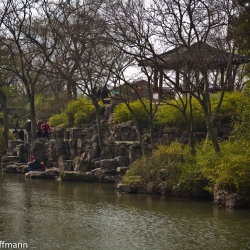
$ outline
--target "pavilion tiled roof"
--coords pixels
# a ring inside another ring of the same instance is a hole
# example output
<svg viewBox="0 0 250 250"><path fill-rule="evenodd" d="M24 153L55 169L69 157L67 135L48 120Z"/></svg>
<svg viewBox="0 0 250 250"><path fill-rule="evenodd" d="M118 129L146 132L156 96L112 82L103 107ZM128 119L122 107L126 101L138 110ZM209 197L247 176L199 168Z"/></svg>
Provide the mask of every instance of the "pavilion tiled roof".
<svg viewBox="0 0 250 250"><path fill-rule="evenodd" d="M143 60L139 61L139 66L152 66L161 67L165 69L172 69L181 68L187 66L190 68L198 68L204 66L208 69L215 69L226 68L229 61L232 55L232 65L238 65L248 63L250 62L250 58L245 56L235 54L231 55L231 53L220 50L211 46L206 43L195 43L188 48L183 46L177 47L171 50L153 57Z"/></svg>

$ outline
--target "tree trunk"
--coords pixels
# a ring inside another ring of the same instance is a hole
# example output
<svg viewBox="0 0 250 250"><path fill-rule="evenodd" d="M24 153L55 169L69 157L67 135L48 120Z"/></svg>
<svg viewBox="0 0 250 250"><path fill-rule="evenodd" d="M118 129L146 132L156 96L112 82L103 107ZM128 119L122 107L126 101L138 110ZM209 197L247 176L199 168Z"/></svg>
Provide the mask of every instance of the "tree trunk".
<svg viewBox="0 0 250 250"><path fill-rule="evenodd" d="M209 110L206 107L202 106L203 108L204 114L206 125L208 137L207 139L211 140L212 143L214 148L215 152L220 152L220 147L216 136L214 132L214 129L212 120L211 116L212 117L210 113L209 114Z"/></svg>
<svg viewBox="0 0 250 250"><path fill-rule="evenodd" d="M189 97L190 114L189 132L189 142L191 150L191 154L194 155L195 155L196 151L195 149L195 145L193 133L193 114L192 110L193 112L192 107L192 96Z"/></svg>
<svg viewBox="0 0 250 250"><path fill-rule="evenodd" d="M67 81L67 96L68 100L71 100L72 98L71 86L71 82L69 81Z"/></svg>
<svg viewBox="0 0 250 250"><path fill-rule="evenodd" d="M204 114L206 124L207 132L209 138L208 139L212 142L215 152L220 152L220 147L216 136L214 132L213 119L210 100L210 95L208 87L208 81L205 81L205 87L203 95L203 100L201 101L200 102L202 106Z"/></svg>
<svg viewBox="0 0 250 250"><path fill-rule="evenodd" d="M149 119L150 135L150 141L152 146L154 145L154 141L153 128L153 110L152 97L150 92L150 88L149 88L150 104L150 108Z"/></svg>
<svg viewBox="0 0 250 250"><path fill-rule="evenodd" d="M8 125L8 121L7 104L7 100L5 95L3 91L0 90L0 96L2 101L1 101L3 112L4 129L3 131L4 145L5 150L7 151L8 147L8 134L9 130Z"/></svg>
<svg viewBox="0 0 250 250"><path fill-rule="evenodd" d="M31 93L29 95L30 107L31 123L31 142L33 142L36 138L36 124L35 107L35 94L33 89L31 89Z"/></svg>
<svg viewBox="0 0 250 250"><path fill-rule="evenodd" d="M150 142L152 146L154 145L154 141L153 128L153 120L152 111L152 107L150 107L149 121L150 135ZM150 106L152 106L151 103Z"/></svg>
<svg viewBox="0 0 250 250"><path fill-rule="evenodd" d="M72 81L72 88L73 98L76 99L77 99L77 86L75 81Z"/></svg>
<svg viewBox="0 0 250 250"><path fill-rule="evenodd" d="M142 149L142 153L144 157L145 155L146 154L144 145L142 137L140 133L139 126L136 118L133 111L130 107L129 104L126 103L126 105L128 108L132 116L132 117L136 130L139 142Z"/></svg>
<svg viewBox="0 0 250 250"><path fill-rule="evenodd" d="M99 105L97 100L93 100L93 102L95 109L97 124L98 132L98 134L99 148L101 152L103 148L103 134L100 118L100 114Z"/></svg>

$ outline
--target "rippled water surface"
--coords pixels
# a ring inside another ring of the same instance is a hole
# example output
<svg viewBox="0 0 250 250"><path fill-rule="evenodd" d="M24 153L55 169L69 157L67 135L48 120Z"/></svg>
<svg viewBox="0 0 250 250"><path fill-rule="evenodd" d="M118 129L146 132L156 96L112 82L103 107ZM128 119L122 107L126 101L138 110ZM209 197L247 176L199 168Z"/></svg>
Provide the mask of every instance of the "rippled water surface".
<svg viewBox="0 0 250 250"><path fill-rule="evenodd" d="M250 249L250 210L232 210L215 207L209 202L193 201L189 200L164 198L159 196L135 195L123 194L116 190L113 185L107 184L85 183L58 182L51 180L34 180L26 179L20 174L8 174L0 173L0 241L28 243L29 249L74 249L99 250L112 249L116 250L145 249L228 249Z"/></svg>

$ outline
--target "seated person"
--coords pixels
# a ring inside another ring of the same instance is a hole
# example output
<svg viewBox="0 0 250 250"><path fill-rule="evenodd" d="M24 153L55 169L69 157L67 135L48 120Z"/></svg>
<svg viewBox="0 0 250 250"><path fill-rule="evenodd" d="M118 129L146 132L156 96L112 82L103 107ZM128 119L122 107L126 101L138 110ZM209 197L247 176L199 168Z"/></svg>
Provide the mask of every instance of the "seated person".
<svg viewBox="0 0 250 250"><path fill-rule="evenodd" d="M31 157L30 161L34 161L37 157L37 154L35 153L33 153Z"/></svg>
<svg viewBox="0 0 250 250"><path fill-rule="evenodd" d="M45 163L43 162L41 162L41 167L42 171L45 171L46 169Z"/></svg>
<svg viewBox="0 0 250 250"><path fill-rule="evenodd" d="M30 162L28 164L30 171L41 170L42 168L41 163L38 157L36 156L37 157Z"/></svg>

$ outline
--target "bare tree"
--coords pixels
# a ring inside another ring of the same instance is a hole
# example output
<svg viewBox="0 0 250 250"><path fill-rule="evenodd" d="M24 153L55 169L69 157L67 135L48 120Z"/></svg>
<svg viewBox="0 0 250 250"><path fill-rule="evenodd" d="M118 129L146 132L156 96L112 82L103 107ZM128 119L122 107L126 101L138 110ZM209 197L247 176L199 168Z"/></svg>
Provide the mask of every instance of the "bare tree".
<svg viewBox="0 0 250 250"><path fill-rule="evenodd" d="M100 117L100 107L99 103L101 100L101 98L104 103L104 98L108 96L109 86L113 84L112 80L114 79L113 68L116 61L119 60L120 52L116 50L110 45L109 40L102 31L101 33L99 29L104 29L102 21L99 27L100 28L96 29L94 36L93 34L81 59L81 63L79 68L80 78L77 82L78 88L87 96L91 99L95 109L98 131L99 146L101 151L103 147L103 135L101 122Z"/></svg>
<svg viewBox="0 0 250 250"><path fill-rule="evenodd" d="M69 96L76 98L78 92L82 93L90 98L95 108L99 139L99 146L102 151L103 139L101 122L100 117L100 107L99 102L104 92L108 91L108 85L110 85L112 81L112 72L110 69L119 56L120 52L111 47L110 39L106 35L105 31L107 28L106 21L102 16L102 6L105 1L101 0L99 1L83 1L80 6L75 2L62 6L68 18L66 22L62 23L60 18L55 19L54 22L60 24L61 30L59 34L61 38L56 48L56 53L50 58L49 63L53 70L58 73L59 78L67 82L67 91ZM97 96L94 92L94 90L102 87L101 95Z"/></svg>
<svg viewBox="0 0 250 250"><path fill-rule="evenodd" d="M115 46L130 58L131 64L126 66L134 66L144 59L149 55L148 50L155 46L149 41L155 36L155 31L152 27L151 21L148 17L149 12L147 10L144 1L117 1L113 2L111 1L106 7L106 18L109 24L112 29L108 30L108 34L114 45ZM127 86L125 87L123 85L120 91L124 92L125 89L129 93L137 93L136 87L133 83L142 77L147 83L147 99L143 98L138 94L137 98L141 103L148 116L148 122L150 130L150 140L152 145L154 145L153 126L153 120L161 100L155 100L153 97L153 88L152 79L154 71L152 68L141 65L141 72L134 75L134 79L129 79L125 72L121 74L117 71L116 75L119 80L120 84ZM120 97L127 106L133 118L135 125L138 123L132 109L131 110L130 104L131 98L124 98L124 93L122 93L123 97ZM143 152L144 152L143 142L140 133L138 126L137 129L137 133Z"/></svg>
<svg viewBox="0 0 250 250"><path fill-rule="evenodd" d="M52 55L56 44L58 40L55 30L59 30L60 27L51 22L52 16L57 15L61 15L57 4L49 3L45 0L40 4L26 0L24 1L12 1L4 18L2 21L2 26L0 40L1 46L4 46L8 50L13 67L7 67L3 64L2 69L12 72L18 77L25 87L30 105L30 110L32 129L32 141L36 138L35 99L35 87L49 59Z"/></svg>
<svg viewBox="0 0 250 250"><path fill-rule="evenodd" d="M50 67L56 72L59 79L66 81L66 87L69 99L77 98L77 83L79 76L79 67L81 67L81 61L89 46L92 42L96 44L95 35L102 32L102 28L106 24L101 22L99 13L100 7L104 1L102 0L98 1L94 1L82 1L81 4L77 1L73 1L60 5L60 10L63 16L58 16L52 21L61 27L60 32L57 33L60 39L56 47L56 52L50 59Z"/></svg>
<svg viewBox="0 0 250 250"><path fill-rule="evenodd" d="M4 129L3 131L4 145L6 151L8 147L8 135L9 131L8 120L7 101L8 96L10 96L11 90L11 84L13 84L14 80L14 76L13 74L9 72L4 70L0 70L0 100L1 100L0 104L2 108L3 113ZM9 65L9 67L11 67L10 62L7 51L2 48L1 47L0 53L1 65Z"/></svg>
<svg viewBox="0 0 250 250"><path fill-rule="evenodd" d="M225 89L227 84L231 86L232 76L231 77L234 48L232 45L231 53L222 53L231 48L226 43L228 20L231 13L231 5L229 1L202 1L194 0L189 2L181 1L154 1L155 5L152 10L157 14L156 23L159 23L159 34L163 44L167 43L175 46L179 46L177 50L169 57L160 56L162 63L158 64L158 68L162 64L172 64L168 69L176 71L178 75L183 75L183 83L180 90L180 82L171 80L164 72L164 75L176 89L197 99L202 107L207 128L208 137L212 142L216 152L220 151L219 145L215 134L213 124L223 99ZM227 71L226 80L221 82L221 97L216 108L215 112L212 111L210 97L210 87L215 85L211 80L210 75L211 70L216 70L218 69L222 70L221 78L225 77L223 71ZM161 2L164 6L164 12L160 5ZM173 62L165 62L170 59ZM221 60L221 64L216 62ZM173 59L174 55L177 59ZM210 43L213 47L208 45Z"/></svg>
<svg viewBox="0 0 250 250"><path fill-rule="evenodd" d="M11 3L12 5L13 0L9 0L5 1L6 0L1 0L0 3L1 7L0 14L0 28L3 22L6 17L7 13L8 13L10 8L11 8Z"/></svg>
<svg viewBox="0 0 250 250"><path fill-rule="evenodd" d="M206 124L208 136L212 143L216 152L221 151L214 130L213 124L223 99L225 89L233 89L233 80L232 71L233 65L237 65L246 62L245 58L238 56L234 56L235 48L232 42L227 40L227 28L230 17L233 13L232 2L221 0L216 2L211 0L207 1L199 0L184 1L168 0L154 0L146 4L142 1L135 1L118 1L112 2L109 6L109 12L111 17L110 22L113 28L110 34L117 46L125 53L132 56L139 61L140 67L150 67L154 72L152 82L161 95L163 79L168 87L179 93L179 97L196 98L202 107ZM211 108L210 96L212 87L219 87L221 91L220 99L215 112ZM220 73L220 84L211 76L211 72L218 70Z"/></svg>

